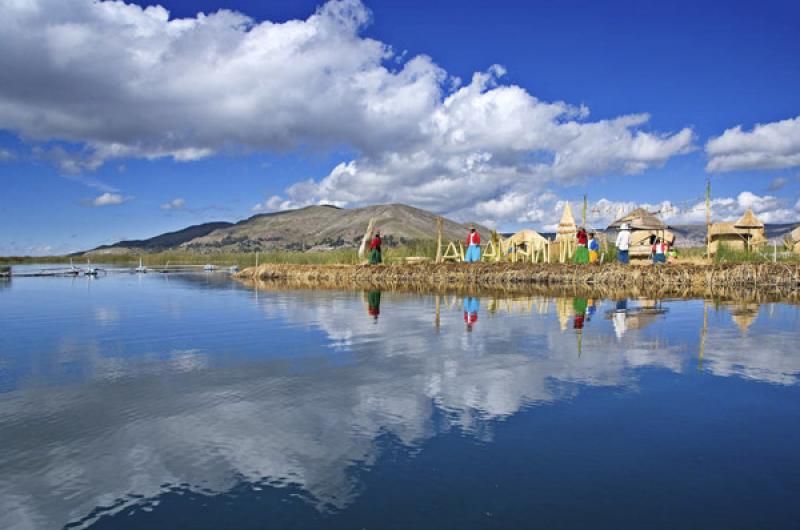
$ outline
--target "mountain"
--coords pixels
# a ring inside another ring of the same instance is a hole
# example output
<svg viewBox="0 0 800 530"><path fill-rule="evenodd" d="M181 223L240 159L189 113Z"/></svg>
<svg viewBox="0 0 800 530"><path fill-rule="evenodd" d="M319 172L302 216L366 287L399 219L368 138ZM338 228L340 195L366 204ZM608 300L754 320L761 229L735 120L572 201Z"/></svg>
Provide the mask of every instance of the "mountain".
<svg viewBox="0 0 800 530"><path fill-rule="evenodd" d="M85 253L88 254L114 254L148 252L156 252L174 249L182 244L207 235L216 230L232 226L231 222L212 222L190 226L181 230L165 233L145 240L128 240L120 241L111 245L103 245Z"/></svg>
<svg viewBox="0 0 800 530"><path fill-rule="evenodd" d="M389 204L350 209L345 209L332 206L313 206L292 210L256 215L236 223L208 223L161 235L149 239L133 241L121 241L112 245L105 245L87 252L87 254L111 254L181 250L201 253L214 252L249 252L271 250L323 250L335 248L357 248L371 218L375 218L375 229L379 230L386 244L391 245L426 239L431 240L436 238L436 220L438 216L424 210L401 204ZM445 241L465 239L468 226L444 218L443 231ZM478 230L487 237L489 233L489 228L478 225Z"/></svg>

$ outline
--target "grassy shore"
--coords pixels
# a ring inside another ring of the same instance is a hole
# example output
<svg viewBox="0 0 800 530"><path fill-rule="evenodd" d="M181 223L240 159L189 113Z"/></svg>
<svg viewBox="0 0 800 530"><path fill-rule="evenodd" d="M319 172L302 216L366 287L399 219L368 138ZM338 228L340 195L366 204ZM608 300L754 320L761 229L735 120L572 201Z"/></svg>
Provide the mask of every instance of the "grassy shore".
<svg viewBox="0 0 800 530"><path fill-rule="evenodd" d="M370 266L266 264L245 269L236 276L243 281L261 281L300 287L406 290L476 289L501 290L512 288L523 289L533 286L552 288L588 288L618 292L635 291L644 295L662 298L671 296L692 297L733 289L754 290L773 294L779 298L786 297L800 289L800 263L753 263L698 265L621 266L617 264L595 265L508 263L488 263L468 264L453 263L445 264L391 265Z"/></svg>

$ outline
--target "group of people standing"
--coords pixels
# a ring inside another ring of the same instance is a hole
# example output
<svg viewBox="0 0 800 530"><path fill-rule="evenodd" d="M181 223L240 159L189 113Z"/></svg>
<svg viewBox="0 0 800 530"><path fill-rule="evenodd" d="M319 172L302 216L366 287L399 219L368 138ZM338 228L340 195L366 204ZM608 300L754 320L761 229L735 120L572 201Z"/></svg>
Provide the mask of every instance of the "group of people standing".
<svg viewBox="0 0 800 530"><path fill-rule="evenodd" d="M653 264L666 263L670 260L671 252L670 245L663 237L659 237L651 234L649 242L651 246L651 256ZM623 223L621 226L616 240L617 254L619 262L625 264L629 264L629 252L631 240L631 230L629 224Z"/></svg>
<svg viewBox="0 0 800 530"><path fill-rule="evenodd" d="M595 231L587 232L584 227L579 227L576 236L577 244L573 259L575 263L598 263L600 256L600 246ZM630 260L631 230L627 223L623 223L620 228L615 241L618 261L623 264L628 264ZM464 256L464 263L481 262L481 238L474 225L471 225L466 240L466 248ZM670 252L670 245L662 238L651 236L651 251L653 263L667 263ZM369 246L369 264L374 265L382 263L381 245L382 241L379 232L376 232Z"/></svg>
<svg viewBox="0 0 800 530"><path fill-rule="evenodd" d="M595 263L599 261L599 243L594 232L587 232L582 226L576 234L577 244L576 250L573 258L575 263Z"/></svg>
<svg viewBox="0 0 800 530"><path fill-rule="evenodd" d="M464 262L480 262L481 258L481 249L480 251L481 238L474 225L471 225L466 240L466 249L464 257ZM368 261L370 265L376 265L382 263L382 252L381 248L382 242L379 231L376 231L369 247L369 257Z"/></svg>

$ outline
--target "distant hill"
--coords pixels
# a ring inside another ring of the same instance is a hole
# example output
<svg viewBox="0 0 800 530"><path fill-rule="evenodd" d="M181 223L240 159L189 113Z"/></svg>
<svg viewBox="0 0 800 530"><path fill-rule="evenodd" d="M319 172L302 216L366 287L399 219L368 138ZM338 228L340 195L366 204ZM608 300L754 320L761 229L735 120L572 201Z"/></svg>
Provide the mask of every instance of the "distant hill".
<svg viewBox="0 0 800 530"><path fill-rule="evenodd" d="M236 223L209 223L195 226L143 240L124 241L90 250L87 254L116 254L181 250L201 253L216 252L248 252L272 250L323 250L335 248L357 248L372 217L376 219L375 225L388 245L406 243L417 240L435 239L437 214L402 204L388 204L352 209L345 209L332 206L313 206L292 210L256 215ZM460 240L465 238L468 225L444 219L443 228L445 240ZM478 225L479 230L487 237L490 229Z"/></svg>
<svg viewBox="0 0 800 530"><path fill-rule="evenodd" d="M145 240L125 240L109 245L99 246L85 254L115 254L141 252L157 252L174 249L182 244L207 235L216 230L232 226L231 222L211 222L208 223L190 226L181 230L165 233Z"/></svg>

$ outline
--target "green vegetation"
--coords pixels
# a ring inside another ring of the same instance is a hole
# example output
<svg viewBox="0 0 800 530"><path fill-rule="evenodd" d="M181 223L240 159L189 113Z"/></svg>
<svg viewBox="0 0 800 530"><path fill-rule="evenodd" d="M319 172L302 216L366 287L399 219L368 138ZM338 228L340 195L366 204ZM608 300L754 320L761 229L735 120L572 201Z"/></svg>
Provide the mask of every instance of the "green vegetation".
<svg viewBox="0 0 800 530"><path fill-rule="evenodd" d="M714 263L739 263L744 262L759 263L772 262L774 261L795 263L800 261L800 256L794 252L789 252L782 248L775 249L771 246L765 246L760 249L751 251L735 250L721 243L714 258Z"/></svg>
<svg viewBox="0 0 800 530"><path fill-rule="evenodd" d="M256 252L242 253L219 252L199 253L169 251L165 252L117 255L95 255L90 258L92 262L112 265L138 267L140 257L146 267L158 267L168 265L203 265L209 263L220 266L236 265L242 268L256 265ZM357 249L347 248L322 251L303 252L299 251L278 251L260 252L258 256L259 263L290 264L358 264ZM383 259L387 263L410 256L423 256L433 260L435 256L435 241L421 240L403 246L389 247L384 246ZM50 256L38 257L22 256L20 257L0 257L0 264L25 264L32 263L55 264L68 264L70 256ZM85 257L73 257L76 266L87 262Z"/></svg>

